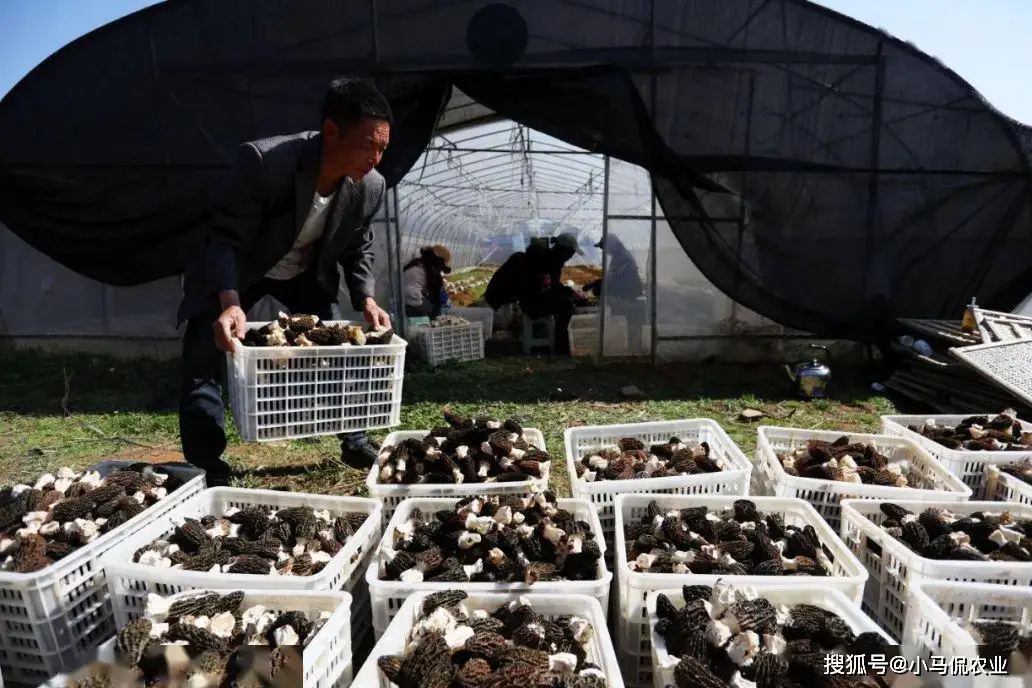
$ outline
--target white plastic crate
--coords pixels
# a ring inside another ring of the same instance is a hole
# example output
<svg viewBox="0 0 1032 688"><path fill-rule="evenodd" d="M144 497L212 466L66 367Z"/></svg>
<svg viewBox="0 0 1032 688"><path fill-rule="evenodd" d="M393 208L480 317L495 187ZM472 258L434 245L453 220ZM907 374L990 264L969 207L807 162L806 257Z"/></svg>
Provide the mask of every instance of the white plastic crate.
<svg viewBox="0 0 1032 688"><path fill-rule="evenodd" d="M438 366L450 362L459 363L484 359L484 340L481 321L470 323L436 327L424 326L413 328L410 337L415 355L421 360L433 366Z"/></svg>
<svg viewBox="0 0 1032 688"><path fill-rule="evenodd" d="M302 611L312 620L323 612L333 613L303 652L303 685L307 688L344 688L350 684L353 672L351 650L350 620L351 596L343 592L323 592L288 590L270 590L261 592L245 591L242 608L247 608L254 605L263 605L271 613L278 614L288 611ZM93 659L107 663L117 663L116 638L111 638L98 648ZM43 688L64 688L67 684L67 675L53 677ZM75 667L68 673L74 673Z"/></svg>
<svg viewBox="0 0 1032 688"><path fill-rule="evenodd" d="M625 680L629 685L648 686L652 681L652 657L645 603L647 593L686 584L713 585L719 579L745 585L766 585L811 588L815 586L839 590L856 603L860 601L868 574L862 565L811 505L800 499L772 497L749 497L761 513L780 513L787 525L811 525L816 529L825 554L833 566L833 575L825 577L795 576L752 576L644 573L631 571L628 564L623 525L639 522L651 501L655 501L663 511L705 506L712 512L721 510L743 497L736 495L637 495L619 494L615 501L615 571L619 612L612 622L617 631L614 640L619 653Z"/></svg>
<svg viewBox="0 0 1032 688"><path fill-rule="evenodd" d="M1002 471L995 465L989 465L987 469L986 498L1000 502L1010 502L1032 506L1032 485L1014 476Z"/></svg>
<svg viewBox="0 0 1032 688"><path fill-rule="evenodd" d="M574 315L571 319L568 329L568 333L572 356L594 357L598 355L599 330L600 320L596 313L588 315ZM630 351L627 319L623 316L607 316L604 337L604 352L608 355L619 355Z"/></svg>
<svg viewBox="0 0 1032 688"><path fill-rule="evenodd" d="M379 482L379 466L374 466L367 475L366 484L370 497L383 501L382 520L385 525L389 522L399 504L406 498L443 497L461 498L467 496L506 494L528 494L536 490L544 490L548 483L550 469L543 471L544 475L539 479L527 481L482 483L442 484L383 484ZM420 431L398 431L390 433L383 441L383 446L397 444L406 439L421 439L428 434L429 430ZM545 441L542 431L532 428L524 428L524 437L528 443L546 452Z"/></svg>
<svg viewBox="0 0 1032 688"><path fill-rule="evenodd" d="M518 598L526 599L537 615L550 620L562 615L576 615L589 621L594 629L594 634L587 648L586 661L597 665L605 675L609 688L622 688L623 684L613 645L606 626L606 618L602 607L596 599L582 594L502 593L487 593L470 591L470 595L464 603L472 609L483 609L491 612L501 606ZM411 595L406 599L374 648L368 659L358 672L352 684L352 688L392 688L392 684L383 677L377 665L377 659L382 656L402 654L409 641L408 636L412 628L419 619L419 614L424 598L435 591L423 591ZM466 585L451 584L452 588L468 589Z"/></svg>
<svg viewBox="0 0 1032 688"><path fill-rule="evenodd" d="M996 413L983 414L945 415L881 415L881 430L883 434L905 437L913 440L925 449L949 471L958 477L973 490L971 499L979 500L988 498L986 488L986 466L1008 464L1026 457L1032 457L1032 448L1027 451L978 451L950 449L912 430L907 426L914 425L921 426L931 419L941 425L954 425L974 415L987 415L992 418ZM1032 424L1020 421L1023 431L1032 432Z"/></svg>
<svg viewBox="0 0 1032 688"><path fill-rule="evenodd" d="M1032 518L1032 506L983 501L958 503L945 501L849 500L842 502L842 539L866 567L870 575L864 594L864 606L886 631L898 638L903 634L909 585L916 580L928 579L993 583L1028 586L1032 584L1032 562L983 562L938 560L922 557L882 529L880 525L885 518L879 505L889 501L915 513L931 507L945 508L962 515L983 511L999 511L1006 509L1019 518Z"/></svg>
<svg viewBox="0 0 1032 688"><path fill-rule="evenodd" d="M233 419L242 440L260 442L318 436L392 427L399 424L406 348L407 343L395 334L390 344L370 346L250 347L238 342L233 353L227 353L227 375ZM261 328L267 322L248 323L249 329ZM353 324L348 321L328 321L329 324Z"/></svg>
<svg viewBox="0 0 1032 688"><path fill-rule="evenodd" d="M353 674L351 637L351 595L345 592L288 591L263 592L245 591L243 608L260 603L273 613L295 610L304 611L310 618L317 618L321 612L329 611L333 614L303 651L303 685L307 688L333 688L349 685Z"/></svg>
<svg viewBox="0 0 1032 688"><path fill-rule="evenodd" d="M800 604L810 604L836 614L846 622L854 633L875 632L883 636L889 644L895 644L894 640L880 629L877 624L859 609L851 599L838 590L820 586L815 578L810 587L774 585L750 585L760 597L765 598L774 605L785 605L789 607ZM649 592L646 601L647 616L649 625L652 651L652 685L657 688L676 685L674 678L674 669L679 662L679 657L670 655L665 646L665 639L654 629L658 618L656 614L657 599L660 594L666 594L676 609L681 610L684 606L681 587Z"/></svg>
<svg viewBox="0 0 1032 688"><path fill-rule="evenodd" d="M565 430L564 437L567 465L573 497L593 502L599 512L599 519L612 557L615 519L613 502L616 494L722 494L749 495L752 463L715 420L707 419L688 419L617 425L572 427ZM729 469L716 473L636 480L589 482L577 477L575 466L583 457L607 448L616 447L620 438L635 438L648 445L663 443L675 436L688 443L708 442L712 457Z"/></svg>
<svg viewBox="0 0 1032 688"><path fill-rule="evenodd" d="M117 628L100 557L123 540L161 518L181 503L205 489L203 471L187 464L161 464L161 468L185 482L182 486L130 520L44 569L30 573L0 572L0 669L9 684L37 685L57 673L73 669ZM89 468L104 475L133 463L128 461L106 461Z"/></svg>
<svg viewBox="0 0 1032 688"><path fill-rule="evenodd" d="M485 341L492 337L494 322L494 310L488 307L454 307L444 311L463 318L471 322L480 322L482 325L482 333Z"/></svg>
<svg viewBox="0 0 1032 688"><path fill-rule="evenodd" d="M1032 587L968 582L922 580L914 582L909 591L905 630L902 640L902 650L909 657L920 658L926 661L933 657L950 659L957 656L973 660L979 656L975 639L962 626L971 621L1017 621L1026 629L1032 626ZM981 677L985 684L1002 688L1003 683L988 684L990 680L1002 681L1003 677ZM1024 686L1019 677L1017 686Z"/></svg>
<svg viewBox="0 0 1032 688"><path fill-rule="evenodd" d="M207 489L181 505L160 521L150 524L112 549L102 561L106 569L117 622L119 626L144 613L148 593L166 596L187 590L205 589L263 591L267 590L344 591L351 595L353 649L358 652L368 638L370 617L368 596L363 577L365 563L370 559L381 532L380 503L372 499L221 487ZM307 506L317 510L328 510L333 517L348 512L368 513L369 517L344 546L319 573L308 576L269 576L204 572L167 569L133 563L133 556L136 551L158 539L167 539L186 516L197 519L207 515L220 515L230 507L244 508L248 506L279 508Z"/></svg>
<svg viewBox="0 0 1032 688"><path fill-rule="evenodd" d="M801 498L814 506L834 529L838 530L840 521L840 500L852 498L870 498L953 501L960 502L970 499L971 489L932 457L920 444L908 438L895 436L761 426L758 430L758 442L756 452L756 470L774 496ZM808 440L822 440L833 442L844 435L852 442L871 444L891 460L905 459L920 477L922 488L905 488L814 479L788 475L777 458L778 454L805 447Z"/></svg>
<svg viewBox="0 0 1032 688"><path fill-rule="evenodd" d="M460 584L454 583L430 582L410 583L382 580L383 564L381 553L391 544L392 534L396 528L408 520L412 510L418 508L426 514L453 507L460 498L411 498L405 500L398 506L368 567L366 575L373 613L373 631L377 637L381 636L406 599L414 593L426 591L432 592L459 587L471 594L496 593L520 593L529 592L568 595L583 594L598 599L603 609L607 610L612 575L604 565L605 544L596 511L590 503L583 500L558 498L556 502L559 507L568 510L577 519L589 523L603 552L598 565L598 579L589 581L572 581L540 582L530 585L518 582L510 583L465 582Z"/></svg>

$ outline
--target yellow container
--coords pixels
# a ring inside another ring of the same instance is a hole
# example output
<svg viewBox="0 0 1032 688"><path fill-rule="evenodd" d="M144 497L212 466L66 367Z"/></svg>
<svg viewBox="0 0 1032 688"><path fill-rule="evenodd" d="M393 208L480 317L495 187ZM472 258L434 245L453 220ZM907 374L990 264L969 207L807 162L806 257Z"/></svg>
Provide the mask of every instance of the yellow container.
<svg viewBox="0 0 1032 688"><path fill-rule="evenodd" d="M977 328L977 324L973 310L976 304L975 297L972 297L970 304L966 307L962 317L961 326L962 331L970 333L974 332Z"/></svg>

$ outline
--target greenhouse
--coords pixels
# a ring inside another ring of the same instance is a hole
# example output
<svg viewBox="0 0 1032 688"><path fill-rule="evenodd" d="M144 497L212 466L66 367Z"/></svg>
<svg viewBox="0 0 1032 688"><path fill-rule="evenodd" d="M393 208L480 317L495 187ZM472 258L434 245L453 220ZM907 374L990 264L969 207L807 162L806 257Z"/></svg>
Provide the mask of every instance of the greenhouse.
<svg viewBox="0 0 1032 688"><path fill-rule="evenodd" d="M575 322L591 334L585 354L673 359L779 357L785 342L806 336L879 343L897 317L954 317L973 294L987 307L1010 311L1031 292L1029 130L995 110L949 68L900 40L804 0L741 0L734 3L600 0L418 2L401 0L293 5L273 2L227 3L172 0L125 17L70 44L32 71L0 104L1 145L0 324L3 335L24 342L68 342L166 355L176 351L180 274L198 250L207 217L208 191L241 140L317 127L319 101L327 80L340 72L372 76L391 100L397 122L381 170L392 188L377 223L377 292L390 311L398 313L401 268L424 244L444 244L455 257L450 290L456 306L477 306L492 269L534 237L573 233L584 251L562 275L578 287L601 277L601 304L585 303ZM611 252L616 245L633 269L613 269ZM252 319L277 312L277 304L264 304Z"/></svg>

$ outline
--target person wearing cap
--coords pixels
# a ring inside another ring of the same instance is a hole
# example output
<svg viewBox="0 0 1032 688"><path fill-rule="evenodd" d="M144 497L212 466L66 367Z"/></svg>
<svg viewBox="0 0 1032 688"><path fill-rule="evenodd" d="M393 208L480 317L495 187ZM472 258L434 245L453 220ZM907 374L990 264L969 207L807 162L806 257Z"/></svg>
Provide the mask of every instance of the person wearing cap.
<svg viewBox="0 0 1032 688"><path fill-rule="evenodd" d="M407 317L429 316L434 317L439 316L444 300L442 296L444 285L443 276L451 272L450 262L452 256L446 247L439 245L423 246L420 255L409 262L403 270L403 287L405 303L405 313Z"/></svg>
<svg viewBox="0 0 1032 688"><path fill-rule="evenodd" d="M607 300L614 299L621 301L635 301L644 295L644 287L637 263L631 253L626 247L616 236L608 235L593 246L598 249L606 248L608 266L604 268L604 272L608 273L607 292ZM584 290L592 292L597 296L601 297L601 279L585 285Z"/></svg>
<svg viewBox="0 0 1032 688"><path fill-rule="evenodd" d="M524 314L535 320L551 316L555 318L555 352L560 355L568 355L570 351L568 328L575 306L573 290L561 284L562 267L577 254L584 255L573 233L563 233L549 239L531 239L526 252L515 252L492 276L485 293L485 300L490 307L496 310L506 304L517 303Z"/></svg>
<svg viewBox="0 0 1032 688"><path fill-rule="evenodd" d="M642 342L643 328L648 320L646 303L644 299L645 287L636 261L630 250L615 235L607 235L594 246L599 249L606 248L606 264L603 268L603 278L584 286L585 291L590 291L601 297L602 279L606 279L606 297L604 306L611 310L612 314L626 318L629 330L629 342ZM631 349L639 349L636 344Z"/></svg>

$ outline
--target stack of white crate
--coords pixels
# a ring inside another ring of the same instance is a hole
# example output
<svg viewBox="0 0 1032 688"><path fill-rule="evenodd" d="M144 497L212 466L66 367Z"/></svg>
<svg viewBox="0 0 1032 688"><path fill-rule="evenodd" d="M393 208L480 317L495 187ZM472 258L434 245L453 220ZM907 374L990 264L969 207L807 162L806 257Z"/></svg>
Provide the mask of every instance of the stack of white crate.
<svg viewBox="0 0 1032 688"><path fill-rule="evenodd" d="M272 590L322 591L344 591L351 596L351 630L354 650L359 651L370 637L369 597L364 578L364 570L379 539L381 528L381 504L373 499L221 487L208 489L181 504L162 518L147 525L109 551L101 562L105 566L116 618L119 628L145 612L149 593L166 596L190 590L240 590L248 592L266 592ZM306 576L272 576L179 570L134 563L134 554L141 548L157 540L167 540L188 517L198 520L206 516L221 516L229 508L257 507L272 510L299 506L328 511L333 518L352 512L368 514L362 526L318 573Z"/></svg>
<svg viewBox="0 0 1032 688"><path fill-rule="evenodd" d="M58 673L74 669L118 628L112 598L106 585L102 557L125 539L159 521L180 504L204 490L203 471L183 465L162 467L183 481L183 485L138 515L41 570L30 573L0 572L0 667L8 684L36 686ZM131 462L126 461L108 461L90 468L104 475Z"/></svg>

